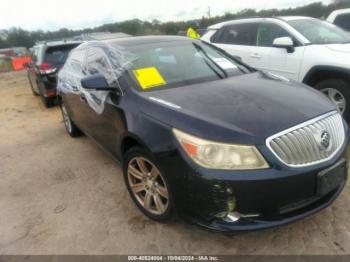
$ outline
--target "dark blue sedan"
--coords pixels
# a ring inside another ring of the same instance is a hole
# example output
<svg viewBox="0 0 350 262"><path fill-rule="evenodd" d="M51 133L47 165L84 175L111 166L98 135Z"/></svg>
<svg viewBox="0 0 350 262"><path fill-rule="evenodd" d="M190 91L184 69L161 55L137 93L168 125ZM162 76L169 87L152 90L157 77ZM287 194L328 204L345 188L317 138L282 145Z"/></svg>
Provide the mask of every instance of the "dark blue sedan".
<svg viewBox="0 0 350 262"><path fill-rule="evenodd" d="M73 137L83 133L89 136L122 165L126 186L137 207L147 216L158 221L165 221L178 216L211 229L222 231L240 231L261 229L285 224L310 215L326 207L336 199L345 185L347 177L347 166L344 154L348 143L347 127L341 116L326 97L309 87L274 74L254 70L223 51L204 42L183 37L161 36L150 36L84 43L72 51L58 78L59 102L67 132Z"/></svg>

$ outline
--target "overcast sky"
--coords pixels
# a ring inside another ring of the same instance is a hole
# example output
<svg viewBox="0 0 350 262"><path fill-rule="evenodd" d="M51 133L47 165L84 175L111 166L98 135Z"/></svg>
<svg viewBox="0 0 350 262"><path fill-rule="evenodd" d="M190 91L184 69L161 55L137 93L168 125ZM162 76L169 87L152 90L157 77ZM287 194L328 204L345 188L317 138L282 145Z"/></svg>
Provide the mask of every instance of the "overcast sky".
<svg viewBox="0 0 350 262"><path fill-rule="evenodd" d="M285 8L299 6L317 1L318 0L162 0L77 0L6 0L0 2L1 13L0 16L0 29L7 29L11 27L21 27L25 29L32 30L40 29L45 30L55 30L64 27L72 29L79 29L97 26L103 24L137 18L150 21L156 19L163 21L177 20L185 20L199 18L207 14L209 5L211 10L211 15L218 15L228 12L235 12L247 8L261 9L278 8ZM324 3L328 3L332 0L323 0Z"/></svg>

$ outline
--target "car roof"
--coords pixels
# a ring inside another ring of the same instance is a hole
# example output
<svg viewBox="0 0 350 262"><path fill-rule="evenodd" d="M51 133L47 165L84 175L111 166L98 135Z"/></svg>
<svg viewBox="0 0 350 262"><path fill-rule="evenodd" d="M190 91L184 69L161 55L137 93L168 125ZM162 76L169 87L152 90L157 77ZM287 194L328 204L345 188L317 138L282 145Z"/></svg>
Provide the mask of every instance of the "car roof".
<svg viewBox="0 0 350 262"><path fill-rule="evenodd" d="M181 36L174 36L161 35L157 36L138 36L113 39L106 40L100 41L111 44L116 44L124 46L133 46L146 44L150 44L162 42L186 41L190 41L194 40L187 37Z"/></svg>
<svg viewBox="0 0 350 262"><path fill-rule="evenodd" d="M50 41L52 42L47 42L39 43L33 46L33 48L42 47L54 47L59 46L72 45L76 44L78 45L84 42L82 41Z"/></svg>
<svg viewBox="0 0 350 262"><path fill-rule="evenodd" d="M340 15L338 14L350 13L350 8L346 8L348 9L341 9L335 10L330 14Z"/></svg>
<svg viewBox="0 0 350 262"><path fill-rule="evenodd" d="M330 14L327 19L327 21L332 22L333 22L338 15L350 13L350 8L346 8L348 9L341 9L335 10L332 12Z"/></svg>
<svg viewBox="0 0 350 262"><path fill-rule="evenodd" d="M304 19L313 19L315 18L304 16L278 16L274 17L258 17L246 18L231 20L219 23L208 27L208 29L218 29L224 26L238 23L247 22L260 22L266 20L277 19L286 22L293 20Z"/></svg>
<svg viewBox="0 0 350 262"><path fill-rule="evenodd" d="M279 17L275 17L277 18L287 22L290 21L294 20L307 19L316 19L312 17L302 16L277 16Z"/></svg>
<svg viewBox="0 0 350 262"><path fill-rule="evenodd" d="M264 18L257 17L253 17L255 18L247 18L237 19L226 21L209 26L208 29L218 29L224 26L238 23L245 22L257 22L262 20Z"/></svg>

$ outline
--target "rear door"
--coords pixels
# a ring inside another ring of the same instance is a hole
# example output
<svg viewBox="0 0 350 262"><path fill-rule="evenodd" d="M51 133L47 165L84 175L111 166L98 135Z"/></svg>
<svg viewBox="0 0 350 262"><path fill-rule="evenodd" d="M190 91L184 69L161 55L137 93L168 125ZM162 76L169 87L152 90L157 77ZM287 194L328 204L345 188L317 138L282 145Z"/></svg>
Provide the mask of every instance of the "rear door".
<svg viewBox="0 0 350 262"><path fill-rule="evenodd" d="M213 37L211 37L211 42L229 53L234 56L241 59L244 62L252 66L253 67L257 66L257 60L252 57L255 52L256 36L257 30L259 23L255 22L248 22L246 23L239 23L225 26L217 31Z"/></svg>

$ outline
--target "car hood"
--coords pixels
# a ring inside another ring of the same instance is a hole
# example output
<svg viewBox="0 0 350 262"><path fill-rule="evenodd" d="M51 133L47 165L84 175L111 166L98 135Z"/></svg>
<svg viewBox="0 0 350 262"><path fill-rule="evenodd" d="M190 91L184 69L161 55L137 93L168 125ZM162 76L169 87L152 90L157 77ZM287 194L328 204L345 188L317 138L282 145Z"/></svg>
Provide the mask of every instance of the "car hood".
<svg viewBox="0 0 350 262"><path fill-rule="evenodd" d="M266 138L276 133L335 109L332 103L324 96L317 91L302 84L277 78L269 74L258 72L221 80L156 91L142 93L143 97L147 99L151 105L144 107L143 112L148 115L174 127L201 137L217 141L250 144L263 144Z"/></svg>
<svg viewBox="0 0 350 262"><path fill-rule="evenodd" d="M331 44L325 45L325 47L332 51L336 52L349 53L350 53L350 43L348 44Z"/></svg>

